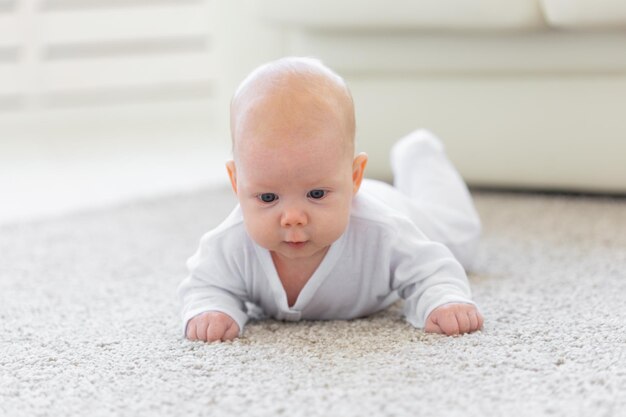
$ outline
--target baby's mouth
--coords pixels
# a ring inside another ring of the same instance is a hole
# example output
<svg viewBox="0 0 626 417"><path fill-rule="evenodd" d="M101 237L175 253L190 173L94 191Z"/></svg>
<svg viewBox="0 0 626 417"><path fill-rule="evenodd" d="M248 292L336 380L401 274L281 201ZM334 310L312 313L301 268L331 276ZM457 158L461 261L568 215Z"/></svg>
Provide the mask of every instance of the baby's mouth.
<svg viewBox="0 0 626 417"><path fill-rule="evenodd" d="M290 247L296 249L298 249L304 247L307 243L306 241L298 242L292 242L286 241L285 243Z"/></svg>

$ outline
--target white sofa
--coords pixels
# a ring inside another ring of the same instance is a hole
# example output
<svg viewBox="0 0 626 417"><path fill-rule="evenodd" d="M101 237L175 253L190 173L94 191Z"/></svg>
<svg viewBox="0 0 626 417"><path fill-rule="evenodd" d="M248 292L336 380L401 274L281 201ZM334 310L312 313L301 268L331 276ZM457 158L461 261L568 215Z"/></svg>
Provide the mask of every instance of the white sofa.
<svg viewBox="0 0 626 417"><path fill-rule="evenodd" d="M618 0L422 0L336 0L232 0L218 4L218 55L222 77L217 88L224 110L235 86L250 69L262 62L284 55L306 55L319 57L346 78L356 99L359 148L370 154L369 176L391 179L387 153L394 140L417 127L427 127L442 138L451 157L467 181L474 186L626 193L626 2Z"/></svg>

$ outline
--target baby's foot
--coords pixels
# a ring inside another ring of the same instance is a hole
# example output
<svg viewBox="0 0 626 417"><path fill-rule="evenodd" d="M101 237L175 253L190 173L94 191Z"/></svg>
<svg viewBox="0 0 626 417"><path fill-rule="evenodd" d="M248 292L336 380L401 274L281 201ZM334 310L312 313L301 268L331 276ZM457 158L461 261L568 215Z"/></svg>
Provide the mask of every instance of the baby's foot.
<svg viewBox="0 0 626 417"><path fill-rule="evenodd" d="M429 131L424 129L419 129L400 139L393 146L390 153L392 165L395 170L396 166L414 165L417 159L422 158L433 153L442 153L444 150L444 145L436 136Z"/></svg>
<svg viewBox="0 0 626 417"><path fill-rule="evenodd" d="M476 244L481 228L479 218L466 185L464 181L446 155L442 142L428 130L417 130L398 141L393 147L391 153L391 160L394 177L394 186L403 194L409 198L416 214L412 217L414 222L427 232L430 238L447 245L464 267L470 268Z"/></svg>
<svg viewBox="0 0 626 417"><path fill-rule="evenodd" d="M394 186L406 195L419 198L423 190L422 185L424 181L438 182L436 176L443 166L444 170L456 173L445 155L444 145L436 136L426 129L419 129L402 138L395 143L390 152L391 164L394 177Z"/></svg>

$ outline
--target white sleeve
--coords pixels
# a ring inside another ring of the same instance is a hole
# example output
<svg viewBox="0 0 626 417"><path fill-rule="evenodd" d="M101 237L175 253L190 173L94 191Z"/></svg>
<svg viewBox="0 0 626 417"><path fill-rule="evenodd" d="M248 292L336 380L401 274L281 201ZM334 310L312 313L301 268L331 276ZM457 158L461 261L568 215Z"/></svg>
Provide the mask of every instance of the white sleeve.
<svg viewBox="0 0 626 417"><path fill-rule="evenodd" d="M436 308L447 303L462 303L475 304L471 299L471 293L468 280L463 267L454 257L448 248L442 244L431 241L411 223L408 221L399 225L393 245L391 259L391 285L405 301L405 314L408 322L419 328L423 328L427 317Z"/></svg>
<svg viewBox="0 0 626 417"><path fill-rule="evenodd" d="M228 315L238 324L241 335L248 318L245 305L247 296L245 284L242 277L237 268L233 267L235 260L226 258L237 251L229 251L214 240L206 241L204 239L195 255L191 257L187 263L189 274L181 283L178 288L178 293L182 306L182 316L183 334L185 333L188 321L196 315L209 311L217 311Z"/></svg>

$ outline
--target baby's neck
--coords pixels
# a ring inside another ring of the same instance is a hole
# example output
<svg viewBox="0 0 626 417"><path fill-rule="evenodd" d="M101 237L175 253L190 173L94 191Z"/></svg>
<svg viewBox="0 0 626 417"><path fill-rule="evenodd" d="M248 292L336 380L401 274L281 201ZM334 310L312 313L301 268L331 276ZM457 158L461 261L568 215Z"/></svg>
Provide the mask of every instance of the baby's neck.
<svg viewBox="0 0 626 417"><path fill-rule="evenodd" d="M289 307L291 307L295 304L300 293L306 284L322 262L329 248L319 252L308 258L290 259L285 258L274 252L270 252L277 272L286 294Z"/></svg>

